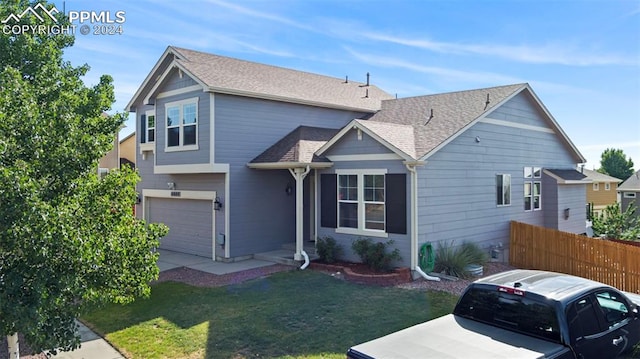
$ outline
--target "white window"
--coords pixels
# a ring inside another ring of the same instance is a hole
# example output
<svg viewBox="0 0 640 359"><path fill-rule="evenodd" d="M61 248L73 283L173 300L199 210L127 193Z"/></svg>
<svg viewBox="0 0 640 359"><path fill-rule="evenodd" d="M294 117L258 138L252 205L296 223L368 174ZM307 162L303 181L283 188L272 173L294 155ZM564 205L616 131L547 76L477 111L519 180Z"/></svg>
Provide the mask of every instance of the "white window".
<svg viewBox="0 0 640 359"><path fill-rule="evenodd" d="M541 181L535 179L541 179L541 174L542 172L540 167L525 167L524 170L524 207L525 211L537 210L541 210Z"/></svg>
<svg viewBox="0 0 640 359"><path fill-rule="evenodd" d="M611 184L607 182L605 184L605 191L610 191L611 187Z"/></svg>
<svg viewBox="0 0 640 359"><path fill-rule="evenodd" d="M100 167L99 169L98 167L98 177L101 179L105 178L108 174L109 173L109 169L108 168L104 168Z"/></svg>
<svg viewBox="0 0 640 359"><path fill-rule="evenodd" d="M166 138L165 151L194 150L198 150L197 140L198 136L198 98L191 99L167 103L165 106L166 122Z"/></svg>
<svg viewBox="0 0 640 359"><path fill-rule="evenodd" d="M507 206L511 204L511 174L496 174L496 182L497 204L499 206Z"/></svg>
<svg viewBox="0 0 640 359"><path fill-rule="evenodd" d="M351 171L337 170L338 190L338 231L346 233L370 235L376 232L385 233L385 174L386 170L355 170Z"/></svg>
<svg viewBox="0 0 640 359"><path fill-rule="evenodd" d="M593 191L599 191L599 184L598 182L594 182L592 186L593 186Z"/></svg>
<svg viewBox="0 0 640 359"><path fill-rule="evenodd" d="M146 111L146 142L154 142L155 140L155 111L151 110L153 111Z"/></svg>
<svg viewBox="0 0 640 359"><path fill-rule="evenodd" d="M623 197L626 198L636 198L636 193L634 192L623 192Z"/></svg>

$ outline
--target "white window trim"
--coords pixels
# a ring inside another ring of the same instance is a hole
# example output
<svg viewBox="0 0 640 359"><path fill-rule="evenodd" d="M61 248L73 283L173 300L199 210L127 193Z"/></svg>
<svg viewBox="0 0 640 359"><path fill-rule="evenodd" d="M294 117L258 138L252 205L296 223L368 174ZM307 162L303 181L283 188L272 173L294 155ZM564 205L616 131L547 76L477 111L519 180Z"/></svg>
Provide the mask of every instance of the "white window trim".
<svg viewBox="0 0 640 359"><path fill-rule="evenodd" d="M339 181L340 175L358 175L358 228L341 227L338 219L338 221L335 233L366 236L374 237L387 238L388 234L385 230L365 229L365 217L364 184L364 175L387 175L387 169L356 169L352 170L346 169L337 169L335 172L337 176L336 180ZM339 199L336 205L338 206L337 211L339 219L340 207L339 209L340 201ZM386 203L386 184L385 182L385 205ZM339 189L339 182L337 184Z"/></svg>
<svg viewBox="0 0 640 359"><path fill-rule="evenodd" d="M165 135L165 152L193 151L199 149L198 139L199 135L200 120L199 111L199 97L191 98L167 103L164 105L165 111L164 117ZM195 134L196 143L192 145L183 145L184 137L183 130L185 126L182 122L183 112L184 105L195 104L196 112L196 120L195 125L196 129ZM177 146L168 146L169 128L167 125L167 110L171 107L179 107L179 117L177 126L171 126L171 128L179 127L179 138L180 144ZM157 117L156 122L157 124Z"/></svg>
<svg viewBox="0 0 640 359"><path fill-rule="evenodd" d="M594 182L592 185L593 189L593 191L599 191L599 184L598 182Z"/></svg>
<svg viewBox="0 0 640 359"><path fill-rule="evenodd" d="M523 194L524 192L524 184L530 183L531 187L531 194L528 196L523 196L523 198L531 198L530 205L531 203L531 209L525 209L524 208L525 212L538 211L542 210L542 181L536 180L541 178L542 171L542 167L533 166L529 166L524 168L524 176L525 180L523 186ZM540 189L538 195L535 195L535 186L538 182ZM539 201L539 207L535 209L535 198L538 197ZM527 169L531 170L531 176L527 176Z"/></svg>
<svg viewBox="0 0 640 359"><path fill-rule="evenodd" d="M145 125L146 131L145 135L146 143L149 144L154 144L157 133L156 129L157 125L157 119L156 115L155 110L149 110L145 112L146 117L145 119L146 123ZM154 116L154 127L151 128L148 126L149 122L149 116ZM152 128L154 131L154 139L153 141L149 141L149 132Z"/></svg>
<svg viewBox="0 0 640 359"><path fill-rule="evenodd" d="M504 184L504 179L506 175L509 179L509 185L508 189L509 193L508 199L509 197L509 203L505 204L496 204L497 207L506 207L511 206L512 200L512 185L511 174L501 173L496 173L494 177L494 179L498 176L502 176L503 182ZM495 197L497 201L497 193L495 193ZM503 192L502 200L504 201L504 194ZM498 188L495 186L494 184L494 188Z"/></svg>
<svg viewBox="0 0 640 359"><path fill-rule="evenodd" d="M610 191L611 189L611 184L609 182L605 182L605 191Z"/></svg>
<svg viewBox="0 0 640 359"><path fill-rule="evenodd" d="M636 193L634 192L623 192L623 197L626 198L636 198Z"/></svg>

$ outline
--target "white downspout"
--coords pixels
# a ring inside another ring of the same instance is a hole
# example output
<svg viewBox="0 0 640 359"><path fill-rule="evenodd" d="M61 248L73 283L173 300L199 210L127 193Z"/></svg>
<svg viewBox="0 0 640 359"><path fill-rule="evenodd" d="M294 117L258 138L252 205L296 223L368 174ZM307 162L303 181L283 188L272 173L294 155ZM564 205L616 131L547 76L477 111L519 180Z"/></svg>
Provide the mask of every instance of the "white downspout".
<svg viewBox="0 0 640 359"><path fill-rule="evenodd" d="M301 168L289 169L291 175L295 178L296 184L296 251L294 255L294 260L300 260L304 259L305 263L299 269L305 269L309 263L309 258L303 249L303 238L304 234L303 223L303 180L310 171L310 167L306 165L306 168Z"/></svg>
<svg viewBox="0 0 640 359"><path fill-rule="evenodd" d="M440 277L429 276L420 268L418 258L419 254L418 247L418 209L417 202L418 190L418 174L415 167L418 163L405 163L406 168L411 172L411 205L410 203L411 210L411 254L412 252L411 261L411 269L415 271L425 279L432 281L440 281Z"/></svg>

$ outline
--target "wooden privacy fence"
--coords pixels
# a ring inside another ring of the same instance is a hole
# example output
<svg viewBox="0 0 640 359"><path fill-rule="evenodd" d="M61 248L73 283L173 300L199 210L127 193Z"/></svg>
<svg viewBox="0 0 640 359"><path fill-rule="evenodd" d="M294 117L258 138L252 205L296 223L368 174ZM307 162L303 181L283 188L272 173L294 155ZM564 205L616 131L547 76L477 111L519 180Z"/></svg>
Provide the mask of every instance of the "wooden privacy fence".
<svg viewBox="0 0 640 359"><path fill-rule="evenodd" d="M627 292L640 293L640 247L606 240L598 239L512 221L510 228L510 238L509 261L513 267L546 270L570 274L598 281L610 285Z"/></svg>

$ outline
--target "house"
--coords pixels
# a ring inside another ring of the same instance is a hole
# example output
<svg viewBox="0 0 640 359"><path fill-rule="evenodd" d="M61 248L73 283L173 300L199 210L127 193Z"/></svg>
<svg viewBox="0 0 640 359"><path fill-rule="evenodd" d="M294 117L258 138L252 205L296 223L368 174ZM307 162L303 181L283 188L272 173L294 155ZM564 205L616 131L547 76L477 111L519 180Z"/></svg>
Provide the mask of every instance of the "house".
<svg viewBox="0 0 640 359"><path fill-rule="evenodd" d="M117 131L114 137L113 146L103 157L99 159L98 168L98 176L104 176L111 170L119 168L119 135ZM107 117L109 115L103 114Z"/></svg>
<svg viewBox="0 0 640 359"><path fill-rule="evenodd" d="M587 179L592 181L591 185L587 187L587 201L593 214L594 215L598 215L609 205L618 203L617 194L617 185L623 181L619 179L593 170L591 170L582 167L581 172L585 175Z"/></svg>
<svg viewBox="0 0 640 359"><path fill-rule="evenodd" d="M169 46L152 69L126 108L136 114L138 139L136 164L143 180L138 184L142 200L136 213L144 219L169 225L170 233L160 241L162 248L209 257L221 261L234 261L295 244L291 257L303 261L305 244L319 237L332 236L344 247L348 259L356 259L350 249L351 241L363 236L392 243L402 254L402 265L417 268L419 247L428 242L435 244L474 242L486 249L507 247L511 219L577 233L585 232L587 179L574 168L585 160L527 83L443 94L396 99L372 84L368 75L366 81L356 82Z"/></svg>
<svg viewBox="0 0 640 359"><path fill-rule="evenodd" d="M640 209L637 208L640 207L640 201L637 199L640 198L640 171L637 171L618 186L617 190L619 194L619 197L622 211L625 211L630 205L634 205L636 207L635 216L640 218Z"/></svg>
<svg viewBox="0 0 640 359"><path fill-rule="evenodd" d="M119 156L120 166L127 164L134 168L135 168L136 156L136 135L135 131L128 135L123 138L119 143Z"/></svg>

